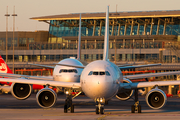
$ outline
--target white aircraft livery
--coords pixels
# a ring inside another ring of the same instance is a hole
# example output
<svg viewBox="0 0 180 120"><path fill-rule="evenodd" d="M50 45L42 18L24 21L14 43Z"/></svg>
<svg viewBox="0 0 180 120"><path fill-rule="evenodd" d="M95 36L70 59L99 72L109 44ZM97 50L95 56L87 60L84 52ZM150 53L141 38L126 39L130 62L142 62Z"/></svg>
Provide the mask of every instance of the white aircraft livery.
<svg viewBox="0 0 180 120"><path fill-rule="evenodd" d="M64 112L67 113L69 109L71 113L75 112L74 111L74 106L72 103L73 98L71 94L73 90L77 90L80 92L74 97L76 97L82 92L84 92L86 96L90 97L92 99L97 103L96 108L96 114L104 114L104 104L109 101L112 97L116 96L121 101L130 99L134 93L135 99L135 104L131 108L131 112L133 113L136 111L141 114L141 106L138 99L138 89L142 89L146 87L156 87L148 92L146 96L146 101L149 107L153 109L158 109L164 106L167 100L166 95L163 91L158 88L158 86L180 85L180 81L164 81L146 82L142 82L132 83L130 79L137 79L162 76L180 74L180 71L169 72L157 73L144 74L130 75L123 76L121 69L135 68L140 67L144 67L160 65L162 64L139 65L133 66L118 66L108 60L109 38L109 6L107 6L104 42L104 49L103 60L99 60L91 62L86 66L82 65L82 63L75 61L71 59L63 60L61 62L57 63L55 69L54 67L53 77L33 76L18 75L14 74L0 73L0 76L7 77L9 78L0 78L0 81L9 82L14 82L11 86L11 91L17 99L24 98L24 99L28 98L31 93L31 84L37 84L47 86L38 92L36 96L37 102L40 106L45 108L52 107L55 103L57 98L57 94L53 90L48 87L52 86L64 88L64 91L67 95L65 102L64 108ZM72 75L71 77L68 75Z"/></svg>

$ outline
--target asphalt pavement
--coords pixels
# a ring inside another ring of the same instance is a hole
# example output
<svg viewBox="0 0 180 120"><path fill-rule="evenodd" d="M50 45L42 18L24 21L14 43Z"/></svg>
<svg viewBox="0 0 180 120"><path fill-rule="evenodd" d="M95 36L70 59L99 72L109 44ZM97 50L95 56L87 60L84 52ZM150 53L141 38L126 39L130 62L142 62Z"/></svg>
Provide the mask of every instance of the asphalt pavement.
<svg viewBox="0 0 180 120"><path fill-rule="evenodd" d="M121 101L115 98L115 97L108 103L109 104L104 106L105 112L103 115L99 115L95 114L95 105L94 101L87 97L83 95L81 95L73 100L73 104L75 105L75 113L64 113L63 106L64 108L65 95L58 95L58 97L56 105L51 108L46 109L42 108L38 105L36 101L35 94L33 94L26 100L18 100L15 98L10 94L1 94L0 97L0 120L45 120L49 119L56 120L88 120L86 119L93 120L91 119L98 120L102 119L109 120L119 119L124 120L141 120L139 119L146 120L150 120L154 119L163 120L168 120L172 119L175 120L179 120L180 118L180 100L177 96L170 98L168 98L166 105L162 108L158 110L154 110L148 107L148 105L146 104L144 96L139 96L140 103L142 107L142 113L131 113L131 106L134 103L132 99L127 101Z"/></svg>

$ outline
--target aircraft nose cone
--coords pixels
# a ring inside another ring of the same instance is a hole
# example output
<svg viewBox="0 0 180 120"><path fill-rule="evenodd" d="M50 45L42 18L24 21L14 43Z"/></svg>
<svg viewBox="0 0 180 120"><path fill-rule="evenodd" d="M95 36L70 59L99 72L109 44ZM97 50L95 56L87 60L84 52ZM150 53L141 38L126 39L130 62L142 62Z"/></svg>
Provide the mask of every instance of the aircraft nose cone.
<svg viewBox="0 0 180 120"><path fill-rule="evenodd" d="M88 91L85 93L87 93L87 97L88 96L91 98L95 98L99 97L106 98L110 98L108 97L113 95L112 94L111 92L115 91L112 89L114 89L113 85L114 85L112 80L108 80L104 78L98 78L100 79L92 80L87 80L89 81L85 84L87 85L83 87L84 91Z"/></svg>
<svg viewBox="0 0 180 120"><path fill-rule="evenodd" d="M79 82L80 80L80 79L79 75L71 74L62 74L64 75L60 75L56 77L56 81L70 82Z"/></svg>

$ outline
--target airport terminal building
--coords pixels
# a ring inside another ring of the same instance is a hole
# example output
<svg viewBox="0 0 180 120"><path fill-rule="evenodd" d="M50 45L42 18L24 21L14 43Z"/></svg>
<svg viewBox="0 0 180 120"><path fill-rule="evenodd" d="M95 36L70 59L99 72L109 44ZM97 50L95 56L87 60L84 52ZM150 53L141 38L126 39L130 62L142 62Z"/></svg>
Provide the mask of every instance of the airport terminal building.
<svg viewBox="0 0 180 120"><path fill-rule="evenodd" d="M151 11L147 12L143 11L144 12L124 12L110 13L109 17L110 21L109 31L110 39L109 47L110 49L109 59L116 62L131 61L135 62L138 61L156 62L171 63L178 63L180 60L178 56L179 43L177 42L180 40L179 36L180 32L180 11ZM73 56L76 57L77 44L79 27L79 14L67 14L63 15L57 15L41 17L34 17L30 19L46 22L45 23L49 24L49 31L23 32L15 32L15 61L20 62L37 62L58 61L65 58ZM81 59L88 62L99 59L102 59L103 50L103 46L105 26L105 13L82 13L82 30ZM2 52L6 49L6 36L5 32L0 32L0 38L1 54L5 60L5 56L6 52ZM11 61L12 57L12 32L8 32L9 35L8 40L8 61Z"/></svg>
<svg viewBox="0 0 180 120"><path fill-rule="evenodd" d="M110 39L110 50L109 59L112 61L143 61L166 62L179 62L178 55L177 57L178 51L176 50L168 50L175 46L179 48L178 44L173 44L179 40L178 36L180 33L180 24L179 20L180 16L180 11L154 11L152 12L126 12L110 13L110 25L109 29ZM104 37L105 23L105 13L86 13L82 15L82 52L81 59L87 61L97 60L102 58L102 53ZM63 43L62 46L63 47L70 50L73 49L77 49L78 32L79 20L79 14L67 14L65 15L58 15L52 16L38 17L30 18L36 20L43 21L49 24L49 36L48 43ZM72 52L67 53L71 56L75 56L76 54L72 54Z"/></svg>
<svg viewBox="0 0 180 120"><path fill-rule="evenodd" d="M148 63L148 62L159 63L179 63L179 44L180 36L179 38L180 30L180 11L143 11L139 12L124 12L110 13L109 17L110 21L109 28L110 41L109 46L110 49L109 54L109 60L116 63L131 62L138 62L142 61ZM29 68L30 66L26 65L22 65L30 62L42 63L46 64L59 61L65 58L73 57L77 57L77 48L79 25L79 14L65 14L63 15L58 15L38 17L34 17L29 19L37 20L49 24L49 31L38 31L32 32L16 31L14 40L15 46L15 64L19 64L16 68L21 64L22 66L19 68ZM82 32L81 36L82 40L81 45L81 60L89 62L95 60L102 59L103 55L104 36L105 26L105 13L82 13ZM13 45L13 32L8 32L7 46L8 50L7 52L8 56L8 64L12 65ZM6 59L6 32L0 32L0 51L3 58Z"/></svg>

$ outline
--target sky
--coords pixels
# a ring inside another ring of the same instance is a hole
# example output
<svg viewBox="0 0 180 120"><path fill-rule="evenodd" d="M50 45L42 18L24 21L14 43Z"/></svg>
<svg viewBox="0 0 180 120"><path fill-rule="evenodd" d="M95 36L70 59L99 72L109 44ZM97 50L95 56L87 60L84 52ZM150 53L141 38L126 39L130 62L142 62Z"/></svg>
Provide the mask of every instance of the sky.
<svg viewBox="0 0 180 120"><path fill-rule="evenodd" d="M0 31L6 31L6 19L5 15L7 11L7 5L8 7L8 13L12 16L14 7L15 5L15 13L19 16L15 17L15 30L18 31L29 31L44 30L48 31L50 26L46 23L35 20L29 18L36 17L54 15L68 14L71 13L86 13L105 12L107 7L105 6L110 5L109 10L111 12L116 12L116 4L117 6L117 10L118 12L131 11L149 11L170 10L180 10L180 0L0 0ZM13 17L11 16L9 18L8 16L8 30L11 31L13 30Z"/></svg>

